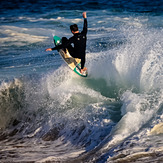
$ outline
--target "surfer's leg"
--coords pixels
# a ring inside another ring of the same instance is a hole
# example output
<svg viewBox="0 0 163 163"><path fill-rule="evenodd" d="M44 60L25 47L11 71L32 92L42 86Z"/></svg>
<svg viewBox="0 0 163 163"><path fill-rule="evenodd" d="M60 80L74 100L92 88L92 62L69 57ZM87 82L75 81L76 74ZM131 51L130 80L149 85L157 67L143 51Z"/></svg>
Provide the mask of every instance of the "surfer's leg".
<svg viewBox="0 0 163 163"><path fill-rule="evenodd" d="M81 69L83 69L85 64L85 56L81 58Z"/></svg>
<svg viewBox="0 0 163 163"><path fill-rule="evenodd" d="M62 37L62 44L66 44L68 40L66 37Z"/></svg>
<svg viewBox="0 0 163 163"><path fill-rule="evenodd" d="M76 58L74 51L74 49L70 44L67 48L70 54L73 58Z"/></svg>
<svg viewBox="0 0 163 163"><path fill-rule="evenodd" d="M66 45L68 40L66 37L62 37L62 46ZM64 48L63 49L66 53L66 48Z"/></svg>
<svg viewBox="0 0 163 163"><path fill-rule="evenodd" d="M73 48L69 47L68 50L70 54L73 58L76 58L76 56L75 56Z"/></svg>
<svg viewBox="0 0 163 163"><path fill-rule="evenodd" d="M81 58L81 73L82 73L87 70L87 69L88 68L84 67L85 63L85 56Z"/></svg>
<svg viewBox="0 0 163 163"><path fill-rule="evenodd" d="M72 46L73 45L69 45L67 48L71 56L75 58L74 49ZM62 37L62 44L63 46L67 44L68 40L66 37ZM63 50L66 51L66 49Z"/></svg>

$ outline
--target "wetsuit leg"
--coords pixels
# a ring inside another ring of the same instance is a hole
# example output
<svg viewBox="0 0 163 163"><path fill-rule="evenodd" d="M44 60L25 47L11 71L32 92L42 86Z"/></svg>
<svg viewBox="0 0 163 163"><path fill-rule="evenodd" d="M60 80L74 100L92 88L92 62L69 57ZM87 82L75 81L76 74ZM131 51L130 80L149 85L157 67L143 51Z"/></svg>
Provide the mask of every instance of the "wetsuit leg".
<svg viewBox="0 0 163 163"><path fill-rule="evenodd" d="M62 46L66 45L68 40L66 37L62 37ZM67 51L65 50L67 49L63 48L64 51Z"/></svg>
<svg viewBox="0 0 163 163"><path fill-rule="evenodd" d="M71 56L75 58L74 49L70 44L67 48ZM66 37L62 37L62 45L65 46L63 45L67 44L68 40ZM65 50L65 49L64 48L64 50Z"/></svg>
<svg viewBox="0 0 163 163"><path fill-rule="evenodd" d="M81 69L83 69L85 64L85 56L81 58Z"/></svg>
<svg viewBox="0 0 163 163"><path fill-rule="evenodd" d="M62 43L63 45L67 43L68 39L66 37L62 37Z"/></svg>
<svg viewBox="0 0 163 163"><path fill-rule="evenodd" d="M74 53L74 49L71 45L67 47L68 50L70 54L73 58L76 58Z"/></svg>

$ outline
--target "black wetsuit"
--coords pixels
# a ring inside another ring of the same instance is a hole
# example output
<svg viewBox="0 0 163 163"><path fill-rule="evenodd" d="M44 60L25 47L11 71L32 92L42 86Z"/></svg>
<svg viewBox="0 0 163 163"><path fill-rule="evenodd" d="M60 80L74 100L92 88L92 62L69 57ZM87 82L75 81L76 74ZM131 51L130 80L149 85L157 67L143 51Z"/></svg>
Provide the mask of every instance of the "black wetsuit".
<svg viewBox="0 0 163 163"><path fill-rule="evenodd" d="M64 48L67 48L68 49L70 54L72 57L81 59L81 69L85 68L84 67L85 62L86 48L86 44L87 36L86 38L87 32L87 20L85 17L84 22L84 23L82 32L74 34L75 35L70 38L71 39L66 39L64 36L62 39L62 45L60 45L56 47L52 48L52 50L56 50ZM71 44L74 44L74 47L71 46Z"/></svg>

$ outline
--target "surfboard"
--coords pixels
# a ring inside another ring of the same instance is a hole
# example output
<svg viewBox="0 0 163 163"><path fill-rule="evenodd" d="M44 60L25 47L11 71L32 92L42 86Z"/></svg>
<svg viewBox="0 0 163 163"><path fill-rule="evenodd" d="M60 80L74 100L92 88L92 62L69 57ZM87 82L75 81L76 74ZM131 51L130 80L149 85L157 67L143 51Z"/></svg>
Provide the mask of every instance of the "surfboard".
<svg viewBox="0 0 163 163"><path fill-rule="evenodd" d="M77 74L80 76L85 77L87 77L88 74L87 71L83 71L85 72L81 73L81 59L75 58L72 57L69 52L68 49L59 49L58 51L60 55L63 59L65 62L70 68L71 69ZM57 36L55 36L53 37L55 46L57 46L61 44L61 38Z"/></svg>

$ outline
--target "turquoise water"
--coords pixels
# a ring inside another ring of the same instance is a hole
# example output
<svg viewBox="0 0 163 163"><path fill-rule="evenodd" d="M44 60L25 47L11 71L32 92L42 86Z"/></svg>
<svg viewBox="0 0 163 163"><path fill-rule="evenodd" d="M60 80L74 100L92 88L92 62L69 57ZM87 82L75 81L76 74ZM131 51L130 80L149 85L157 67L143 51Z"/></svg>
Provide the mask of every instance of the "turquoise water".
<svg viewBox="0 0 163 163"><path fill-rule="evenodd" d="M163 130L162 126L163 118L163 89L163 61L162 57L163 53L163 26L162 1L151 2L143 1L91 1L86 1L82 2L78 0L72 2L68 0L56 1L47 1L31 2L25 1L21 2L17 1L0 2L0 70L0 160L3 162L24 162L28 161L41 162L56 162L54 161L76 162L161 162L163 158L163 143L162 138ZM71 24L77 23L81 31L83 24L82 11L87 11L88 21L88 32L86 65L88 69L88 78L81 78L69 69L60 56L57 51L45 52L46 48L53 47L53 35L71 37L72 35L68 29Z"/></svg>

